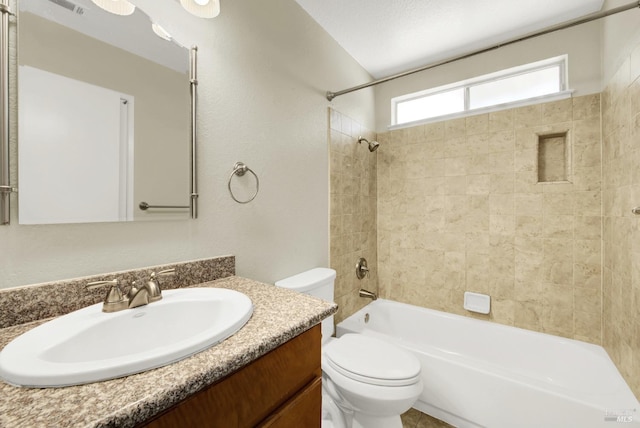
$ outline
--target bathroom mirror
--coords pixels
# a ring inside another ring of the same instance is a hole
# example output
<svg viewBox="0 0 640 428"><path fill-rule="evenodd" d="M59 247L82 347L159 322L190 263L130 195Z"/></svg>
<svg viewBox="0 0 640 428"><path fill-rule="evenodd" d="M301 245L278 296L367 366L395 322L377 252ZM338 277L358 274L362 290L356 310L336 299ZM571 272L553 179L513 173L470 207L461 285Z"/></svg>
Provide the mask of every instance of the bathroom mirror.
<svg viewBox="0 0 640 428"><path fill-rule="evenodd" d="M18 208L20 224L39 224L188 219L192 191L190 187L191 110L192 102L190 87L190 50L172 41L169 35L137 7L132 15L123 16L109 13L88 0L19 0L18 24Z"/></svg>

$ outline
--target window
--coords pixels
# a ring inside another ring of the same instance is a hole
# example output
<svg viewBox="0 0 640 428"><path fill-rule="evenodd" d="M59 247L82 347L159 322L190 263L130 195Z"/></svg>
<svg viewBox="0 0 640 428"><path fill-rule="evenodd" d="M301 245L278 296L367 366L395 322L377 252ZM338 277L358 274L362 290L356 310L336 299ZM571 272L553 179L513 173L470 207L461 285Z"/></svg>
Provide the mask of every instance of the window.
<svg viewBox="0 0 640 428"><path fill-rule="evenodd" d="M401 102L396 105L397 123L406 123L439 116L447 115L464 111L464 104L465 92L463 87L456 89L435 93Z"/></svg>
<svg viewBox="0 0 640 428"><path fill-rule="evenodd" d="M392 99L392 126L422 121L426 122L438 118L462 116L467 113L475 113L513 107L517 105L526 104L543 99L547 101L551 98L564 98L571 94L567 91L566 72L567 55L564 55L482 76L473 79L398 97Z"/></svg>

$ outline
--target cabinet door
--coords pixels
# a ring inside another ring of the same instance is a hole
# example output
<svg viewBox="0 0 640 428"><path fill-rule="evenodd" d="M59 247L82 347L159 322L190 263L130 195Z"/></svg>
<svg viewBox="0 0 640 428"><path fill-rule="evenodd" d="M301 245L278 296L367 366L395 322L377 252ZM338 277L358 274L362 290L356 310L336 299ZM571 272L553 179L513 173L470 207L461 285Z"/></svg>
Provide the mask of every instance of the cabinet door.
<svg viewBox="0 0 640 428"><path fill-rule="evenodd" d="M153 428L194 427L241 428L257 426L314 382L321 377L320 359L321 333L319 324L311 329L292 339L241 369L170 408L141 426ZM316 420L320 421L319 411Z"/></svg>

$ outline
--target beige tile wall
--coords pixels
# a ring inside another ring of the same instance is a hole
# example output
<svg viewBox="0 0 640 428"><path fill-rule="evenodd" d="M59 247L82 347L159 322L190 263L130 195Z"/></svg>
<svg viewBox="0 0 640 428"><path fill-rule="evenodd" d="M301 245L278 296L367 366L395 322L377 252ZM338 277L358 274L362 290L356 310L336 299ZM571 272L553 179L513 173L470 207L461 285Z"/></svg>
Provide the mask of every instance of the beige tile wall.
<svg viewBox="0 0 640 428"><path fill-rule="evenodd" d="M630 209L640 205L640 45L638 45L608 84L602 95L603 123L603 196L604 224L603 326L604 346L637 396L640 396L640 217L632 214Z"/></svg>
<svg viewBox="0 0 640 428"><path fill-rule="evenodd" d="M377 152L370 153L366 144L358 144L358 137L362 135L369 140L375 140L375 135L350 118L329 108L330 183L330 266L337 271L335 301L340 306L334 321L339 322L371 301L358 296L359 287L378 293L377 279L376 190L377 171L376 166ZM359 281L355 274L355 266L360 257L366 257L370 270L370 276Z"/></svg>
<svg viewBox="0 0 640 428"><path fill-rule="evenodd" d="M601 343L601 179L600 95L592 95L419 126L378 134L378 273L380 292L383 297L440 310L492 320L501 323L597 343ZM538 184L538 136L567 132L568 182ZM471 314L463 309L463 291L491 294L492 310L488 316Z"/></svg>

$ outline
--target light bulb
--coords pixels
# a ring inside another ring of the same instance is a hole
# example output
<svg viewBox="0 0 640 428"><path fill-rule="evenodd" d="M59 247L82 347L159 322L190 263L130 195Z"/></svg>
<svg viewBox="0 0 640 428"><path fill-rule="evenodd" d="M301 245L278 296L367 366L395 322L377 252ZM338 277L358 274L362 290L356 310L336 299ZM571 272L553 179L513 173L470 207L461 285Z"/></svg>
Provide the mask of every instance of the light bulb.
<svg viewBox="0 0 640 428"><path fill-rule="evenodd" d="M220 12L220 0L179 0L184 9L190 13L196 16L204 18L213 18L217 16Z"/></svg>
<svg viewBox="0 0 640 428"><path fill-rule="evenodd" d="M126 0L92 0L92 2L101 8L111 13L124 16L133 14L135 10L135 6Z"/></svg>
<svg viewBox="0 0 640 428"><path fill-rule="evenodd" d="M162 27L156 23L152 23L152 29L155 34L161 38L165 40L170 41L172 38L170 34Z"/></svg>

